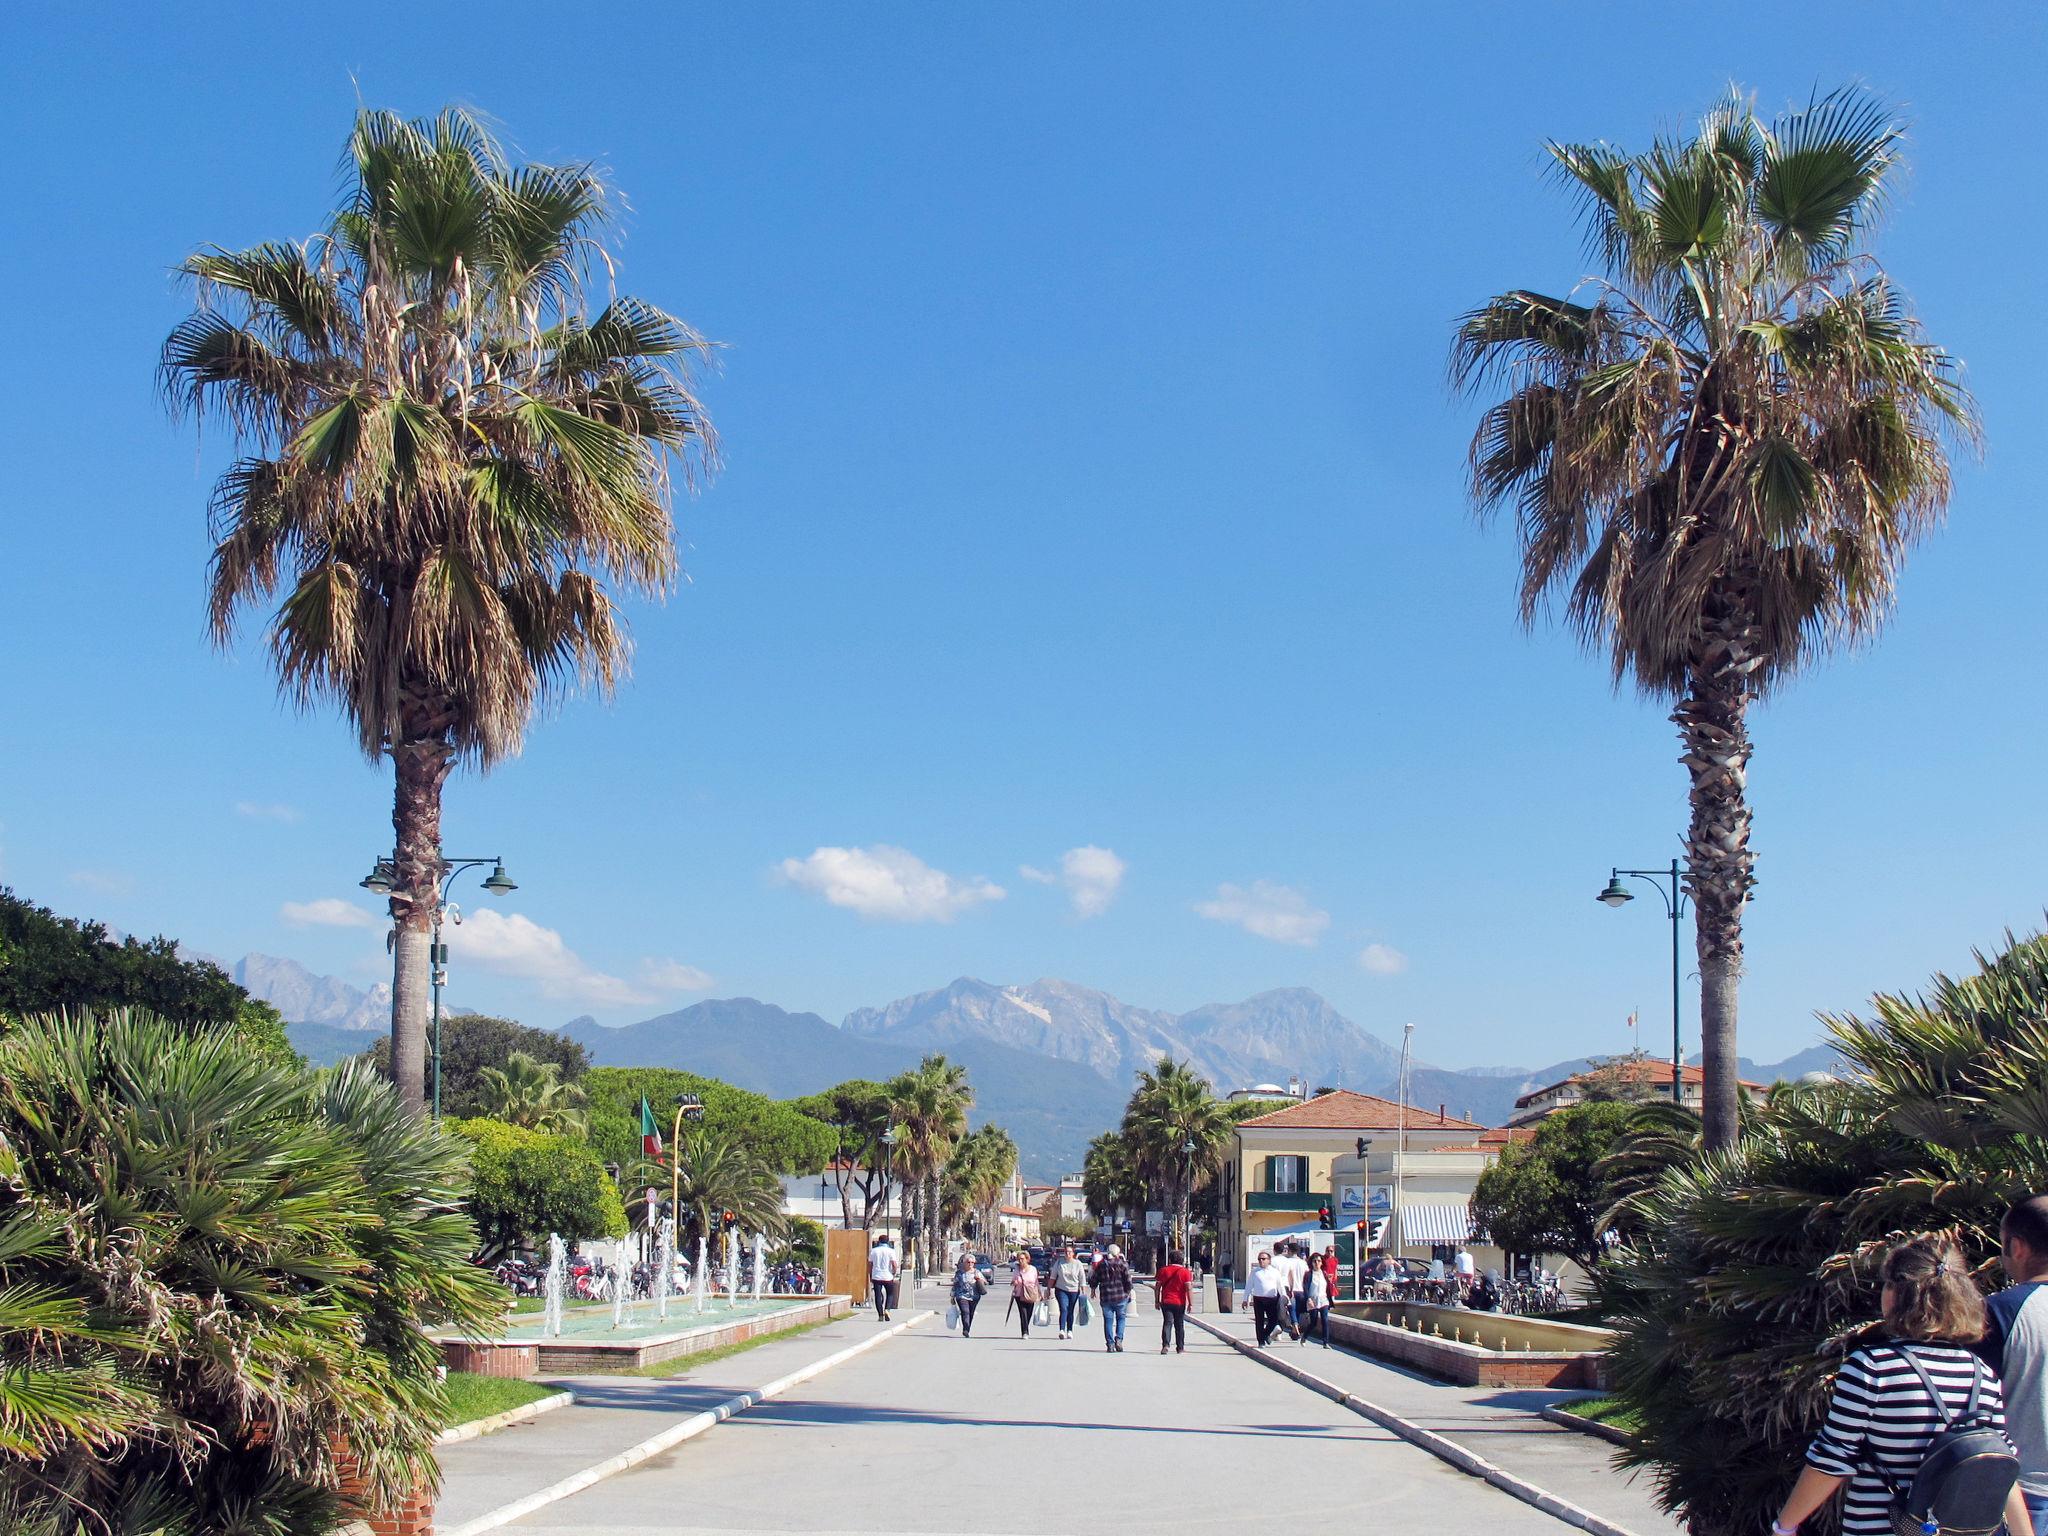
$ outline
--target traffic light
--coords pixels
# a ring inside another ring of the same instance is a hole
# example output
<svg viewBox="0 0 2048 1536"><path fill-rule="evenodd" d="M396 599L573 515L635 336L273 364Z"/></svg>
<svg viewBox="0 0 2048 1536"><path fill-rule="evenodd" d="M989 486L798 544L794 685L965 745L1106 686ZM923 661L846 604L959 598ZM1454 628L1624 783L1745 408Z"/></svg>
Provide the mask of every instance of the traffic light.
<svg viewBox="0 0 2048 1536"><path fill-rule="evenodd" d="M969 1242L973 1242L977 1238L978 1226L977 1218L970 1214L964 1221L964 1235Z"/></svg>
<svg viewBox="0 0 2048 1536"><path fill-rule="evenodd" d="M905 1218L903 1225L903 1234L906 1240L911 1240L917 1238L919 1231L919 1223L916 1217Z"/></svg>
<svg viewBox="0 0 2048 1536"><path fill-rule="evenodd" d="M1327 1204L1318 1208L1319 1227L1324 1230L1332 1230L1334 1225L1331 1211Z"/></svg>
<svg viewBox="0 0 2048 1536"><path fill-rule="evenodd" d="M722 1211L720 1217L721 1225L724 1230L731 1231L738 1225L738 1219L736 1213L728 1209Z"/></svg>

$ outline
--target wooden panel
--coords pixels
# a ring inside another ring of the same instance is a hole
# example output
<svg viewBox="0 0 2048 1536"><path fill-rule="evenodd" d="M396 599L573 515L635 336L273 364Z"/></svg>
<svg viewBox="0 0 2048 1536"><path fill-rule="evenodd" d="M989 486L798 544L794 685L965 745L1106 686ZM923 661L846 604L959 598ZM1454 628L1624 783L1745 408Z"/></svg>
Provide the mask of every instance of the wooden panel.
<svg viewBox="0 0 2048 1536"><path fill-rule="evenodd" d="M851 1295L856 1306L865 1305L869 1298L869 1241L871 1234L861 1229L837 1230L827 1229L825 1233L825 1291L829 1294Z"/></svg>

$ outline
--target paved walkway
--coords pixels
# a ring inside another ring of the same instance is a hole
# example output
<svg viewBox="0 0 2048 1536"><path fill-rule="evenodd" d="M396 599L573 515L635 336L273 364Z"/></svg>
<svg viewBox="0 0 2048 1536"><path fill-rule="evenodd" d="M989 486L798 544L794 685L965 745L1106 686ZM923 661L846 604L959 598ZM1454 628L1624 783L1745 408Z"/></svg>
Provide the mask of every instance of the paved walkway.
<svg viewBox="0 0 2048 1536"><path fill-rule="evenodd" d="M1159 1356L1155 1314L1141 1296L1126 1355L1107 1355L1096 1333L1070 1341L1004 1328L999 1295L984 1305L983 1328L966 1341L935 1318L687 1442L506 1527L523 1536L705 1536L715 1531L840 1536L1042 1533L1054 1505L1064 1524L1134 1536L1171 1531L1189 1536L1267 1528L1486 1532L1486 1536L1561 1536L1569 1527L1414 1448L1364 1419L1191 1329L1187 1355ZM872 1316L731 1357L677 1383L577 1381L592 1404L546 1416L530 1427L449 1449L446 1511L477 1510L563 1476L579 1456L591 1461L716 1398L750 1388L876 1329Z"/></svg>
<svg viewBox="0 0 2048 1536"><path fill-rule="evenodd" d="M1445 1436L1506 1471L1643 1536L1662 1536L1683 1531L1678 1521L1658 1508L1646 1476L1616 1470L1612 1444L1539 1418L1537 1409L1592 1394L1554 1389L1458 1387L1339 1347L1325 1350L1318 1344L1298 1345L1282 1336L1269 1352L1419 1426ZM1249 1314L1208 1312L1203 1319L1248 1341L1254 1336Z"/></svg>

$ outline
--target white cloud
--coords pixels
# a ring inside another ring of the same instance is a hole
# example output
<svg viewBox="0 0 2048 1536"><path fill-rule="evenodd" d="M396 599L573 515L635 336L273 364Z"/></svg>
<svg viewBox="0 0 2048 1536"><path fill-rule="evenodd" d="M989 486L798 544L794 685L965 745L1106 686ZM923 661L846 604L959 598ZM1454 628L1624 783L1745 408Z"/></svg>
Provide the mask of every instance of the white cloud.
<svg viewBox="0 0 2048 1536"><path fill-rule="evenodd" d="M1105 912L1119 891L1127 866L1125 861L1109 849L1093 845L1084 845L1067 851L1061 858L1062 876L1076 916L1084 919L1098 916Z"/></svg>
<svg viewBox="0 0 2048 1536"><path fill-rule="evenodd" d="M642 960L640 967L640 977L650 985L665 992L700 992L710 990L714 980L710 973L698 967L667 958L647 958Z"/></svg>
<svg viewBox="0 0 2048 1536"><path fill-rule="evenodd" d="M125 896L133 892L135 885L134 877L126 872L100 869L80 869L71 872L68 877L70 883L97 895L114 897Z"/></svg>
<svg viewBox="0 0 2048 1536"><path fill-rule="evenodd" d="M380 926L383 920L376 914L351 901L330 897L304 902L285 901L279 913L287 923L300 927L372 928Z"/></svg>
<svg viewBox="0 0 2048 1536"><path fill-rule="evenodd" d="M1060 879L1057 873L1029 865L1020 865L1018 870L1020 877L1030 882L1045 885L1057 885Z"/></svg>
<svg viewBox="0 0 2048 1536"><path fill-rule="evenodd" d="M1283 884L1257 879L1248 889L1229 883L1219 884L1214 899L1196 904L1196 913L1212 920L1236 925L1255 935L1278 942L1305 947L1315 947L1330 921L1328 912L1313 907L1303 894Z"/></svg>
<svg viewBox="0 0 2048 1536"><path fill-rule="evenodd" d="M787 858L777 867L784 880L870 919L906 922L950 922L960 913L982 903L1004 899L1005 890L982 877L958 878L930 867L905 849L878 843L868 848L819 847L805 859Z"/></svg>
<svg viewBox="0 0 2048 1536"><path fill-rule="evenodd" d="M640 1006L658 1001L662 993L591 968L566 943L560 934L520 914L505 914L491 908L479 908L465 914L461 922L443 929L453 960L534 983L545 997L599 1005Z"/></svg>
<svg viewBox="0 0 2048 1536"><path fill-rule="evenodd" d="M1361 952L1358 958L1360 966L1370 974L1385 976L1399 974L1407 969L1408 959L1404 952L1392 946L1375 942L1367 945Z"/></svg>
<svg viewBox="0 0 2048 1536"><path fill-rule="evenodd" d="M295 823L302 819L302 812L296 807L281 803L261 803L244 800L236 802L235 809L239 815L250 819L283 823Z"/></svg>

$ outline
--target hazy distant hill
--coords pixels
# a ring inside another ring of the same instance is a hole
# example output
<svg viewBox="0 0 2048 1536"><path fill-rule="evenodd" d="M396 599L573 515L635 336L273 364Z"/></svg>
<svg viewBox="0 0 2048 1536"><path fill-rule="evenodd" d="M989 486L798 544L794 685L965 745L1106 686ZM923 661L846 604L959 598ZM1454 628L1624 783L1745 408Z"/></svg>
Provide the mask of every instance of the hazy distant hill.
<svg viewBox="0 0 2048 1536"><path fill-rule="evenodd" d="M285 1027L290 1044L314 1067L331 1066L372 1048L380 1035L374 1031L341 1028L333 1025L308 1022L291 1022Z"/></svg>
<svg viewBox="0 0 2048 1536"><path fill-rule="evenodd" d="M327 1025L346 1030L372 1031L389 1030L391 1018L391 997L389 983L378 983L365 990L337 978L314 974L294 960L253 953L236 962L231 971L232 978L253 995L273 1004L289 1022Z"/></svg>

